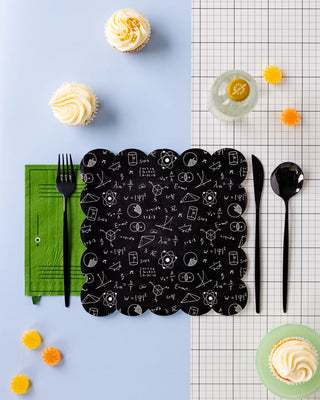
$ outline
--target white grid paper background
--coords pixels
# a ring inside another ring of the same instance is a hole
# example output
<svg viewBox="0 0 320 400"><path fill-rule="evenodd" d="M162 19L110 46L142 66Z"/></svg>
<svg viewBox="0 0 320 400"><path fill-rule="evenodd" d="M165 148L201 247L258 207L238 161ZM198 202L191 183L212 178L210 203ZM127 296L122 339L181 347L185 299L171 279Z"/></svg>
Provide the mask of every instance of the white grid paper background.
<svg viewBox="0 0 320 400"><path fill-rule="evenodd" d="M320 0L192 0L193 23L192 38L192 145L212 152L223 147L234 147L243 152L250 164L246 184L249 200L245 216L248 226L248 239L245 247L249 263L248 272L244 279L249 289L249 301L247 306L238 316L226 317L211 313L203 316L191 318L191 400L251 400L278 399L260 383L255 368L255 352L262 338L273 328L286 323L301 323L320 331L320 215L317 205L320 194L320 152L320 107ZM217 121L207 110L208 91L214 79L223 72L232 69L242 69L254 76L260 89L260 100L254 111L242 120L229 123ZM285 161L293 161L301 166L306 177L302 192L293 198L290 205L290 249L288 313L282 314L282 252L284 209L281 199L274 194L269 183L270 174L277 165ZM261 315L255 314L254 281L254 219L255 213L251 164L251 154L255 154L264 163L265 179L261 208L261 256L262 260L261 305ZM280 122L281 111L288 107L296 108L302 118L296 127L288 128ZM278 66L284 74L280 84L270 85L265 82L262 76L264 68L269 64ZM310 399L320 399L319 393Z"/></svg>

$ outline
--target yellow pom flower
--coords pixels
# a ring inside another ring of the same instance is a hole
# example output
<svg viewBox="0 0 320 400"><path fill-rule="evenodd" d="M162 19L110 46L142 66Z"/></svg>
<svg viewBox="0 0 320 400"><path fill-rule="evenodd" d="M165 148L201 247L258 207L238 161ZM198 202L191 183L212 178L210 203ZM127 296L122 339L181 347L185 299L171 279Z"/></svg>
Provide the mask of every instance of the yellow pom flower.
<svg viewBox="0 0 320 400"><path fill-rule="evenodd" d="M298 112L291 108L288 108L284 110L281 115L281 120L285 125L289 126L293 126L297 124L299 122L300 116Z"/></svg>
<svg viewBox="0 0 320 400"><path fill-rule="evenodd" d="M29 386L29 380L26 376L22 375L18 375L14 377L11 382L11 390L16 394L23 394L28 390Z"/></svg>
<svg viewBox="0 0 320 400"><path fill-rule="evenodd" d="M61 355L58 349L57 349L53 347L48 347L43 350L42 355L43 360L47 365L52 366L58 364L61 359Z"/></svg>
<svg viewBox="0 0 320 400"><path fill-rule="evenodd" d="M29 330L23 333L22 340L23 344L29 349L34 349L38 347L41 343L41 338L38 332L34 330Z"/></svg>
<svg viewBox="0 0 320 400"><path fill-rule="evenodd" d="M270 65L265 69L263 74L266 81L271 84L275 84L279 82L280 82L281 78L282 78L282 74L280 69L274 66Z"/></svg>

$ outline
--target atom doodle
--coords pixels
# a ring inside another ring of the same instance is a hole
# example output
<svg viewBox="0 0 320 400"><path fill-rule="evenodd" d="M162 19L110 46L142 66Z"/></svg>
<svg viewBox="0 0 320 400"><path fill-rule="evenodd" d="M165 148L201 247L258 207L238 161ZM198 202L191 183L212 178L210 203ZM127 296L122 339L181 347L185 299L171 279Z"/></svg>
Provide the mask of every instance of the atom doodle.
<svg viewBox="0 0 320 400"><path fill-rule="evenodd" d="M130 316L139 316L147 310L159 315L170 315L180 310L191 315L201 315L213 310L226 316L238 313L245 307L248 297L247 287L242 280L247 268L247 259L242 247L246 239L247 227L242 215L246 207L246 194L242 185L247 169L246 161L242 154L233 149L222 149L211 155L202 149L190 149L180 155L169 149L156 150L147 155L136 149L125 150L116 155L107 150L97 149L85 155L80 166L81 176L86 185L81 195L81 207L86 217L79 228L82 241L86 248L81 260L81 269L85 279L81 292L81 301L85 310L95 316L105 316L117 311Z"/></svg>
<svg viewBox="0 0 320 400"><path fill-rule="evenodd" d="M158 259L158 264L167 269L172 269L177 258L174 253L173 251L163 251L159 260Z"/></svg>
<svg viewBox="0 0 320 400"><path fill-rule="evenodd" d="M208 290L208 291L203 293L204 300L203 301L205 305L213 306L213 305L217 304L217 293L216 293L212 290Z"/></svg>
<svg viewBox="0 0 320 400"><path fill-rule="evenodd" d="M158 160L158 164L164 169L172 169L173 167L174 162L176 159L176 157L172 151L162 151L159 159Z"/></svg>
<svg viewBox="0 0 320 400"><path fill-rule="evenodd" d="M203 204L210 207L215 204L217 203L217 193L210 189L208 190L202 194L203 200Z"/></svg>
<svg viewBox="0 0 320 400"><path fill-rule="evenodd" d="M117 299L117 294L110 290L103 294L103 301L104 305L111 308L112 307L116 305Z"/></svg>
<svg viewBox="0 0 320 400"><path fill-rule="evenodd" d="M113 206L113 205L117 204L116 195L116 193L110 190L106 191L108 192L103 192L102 196L103 202L103 204L109 207Z"/></svg>

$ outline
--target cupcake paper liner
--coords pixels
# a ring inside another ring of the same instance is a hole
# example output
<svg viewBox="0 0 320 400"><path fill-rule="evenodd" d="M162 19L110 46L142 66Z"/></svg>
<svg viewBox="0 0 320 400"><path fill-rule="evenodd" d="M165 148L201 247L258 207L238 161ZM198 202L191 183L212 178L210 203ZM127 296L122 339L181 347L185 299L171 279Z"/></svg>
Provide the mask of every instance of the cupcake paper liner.
<svg viewBox="0 0 320 400"><path fill-rule="evenodd" d="M82 124L76 125L70 125L73 126L79 126L79 127L88 125L93 121L96 116L97 113L99 109L99 100L95 93L93 93L93 94L95 98L95 108L89 119Z"/></svg>
<svg viewBox="0 0 320 400"><path fill-rule="evenodd" d="M298 339L302 341L303 341L309 345L316 355L318 364L319 366L319 355L317 350L310 341L304 338L295 336L296 337L288 337L281 340L276 343L272 349L268 361L270 369L272 373L278 380L291 386L296 386L306 382L294 382L281 378L275 371L272 365L271 360L274 351L276 347L277 347L283 343L290 339Z"/></svg>

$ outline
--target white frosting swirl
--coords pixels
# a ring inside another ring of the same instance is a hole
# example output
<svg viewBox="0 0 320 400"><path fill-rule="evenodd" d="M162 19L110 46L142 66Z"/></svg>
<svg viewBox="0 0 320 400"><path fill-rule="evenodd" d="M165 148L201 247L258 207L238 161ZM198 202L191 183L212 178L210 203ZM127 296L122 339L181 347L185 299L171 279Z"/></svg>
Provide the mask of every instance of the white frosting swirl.
<svg viewBox="0 0 320 400"><path fill-rule="evenodd" d="M132 9L125 9L115 12L108 20L105 27L105 36L110 45L120 51L125 52L134 51L146 43L150 35L150 24L144 15L137 11Z"/></svg>
<svg viewBox="0 0 320 400"><path fill-rule="evenodd" d="M65 83L56 91L49 103L52 108L54 114L57 119L64 124L76 126L84 125L89 122L96 112L97 106L97 99L93 91L88 87L84 85L76 83Z"/></svg>
<svg viewBox="0 0 320 400"><path fill-rule="evenodd" d="M282 380L288 383L301 383L309 381L314 375L317 369L318 363L318 356L312 345L304 340L297 338L287 338L277 343L274 347L270 357L270 364L275 374Z"/></svg>

